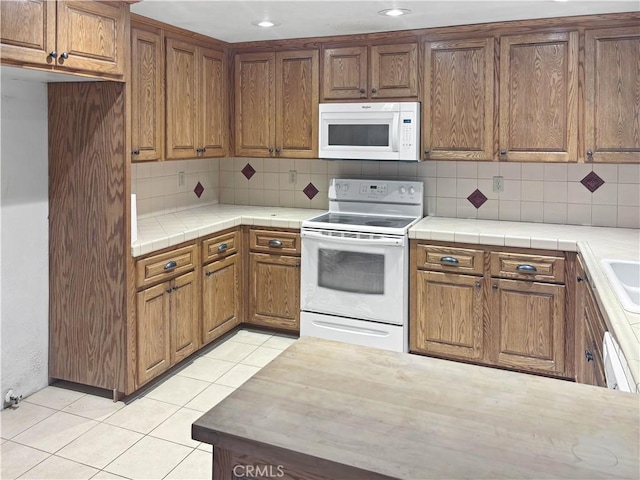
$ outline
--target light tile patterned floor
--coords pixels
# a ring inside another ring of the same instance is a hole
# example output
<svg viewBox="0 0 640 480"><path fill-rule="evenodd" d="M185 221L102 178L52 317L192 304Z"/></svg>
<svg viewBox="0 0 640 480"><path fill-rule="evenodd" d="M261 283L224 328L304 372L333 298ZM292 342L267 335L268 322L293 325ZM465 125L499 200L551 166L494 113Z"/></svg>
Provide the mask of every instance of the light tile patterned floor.
<svg viewBox="0 0 640 480"><path fill-rule="evenodd" d="M212 446L191 440L191 424L276 357L296 339L291 337L250 330L240 330L221 341L204 349L199 356L191 360L177 371L123 402L114 403L111 399L52 385L24 399L17 409L3 409L0 418L0 479L22 479L211 479Z"/></svg>

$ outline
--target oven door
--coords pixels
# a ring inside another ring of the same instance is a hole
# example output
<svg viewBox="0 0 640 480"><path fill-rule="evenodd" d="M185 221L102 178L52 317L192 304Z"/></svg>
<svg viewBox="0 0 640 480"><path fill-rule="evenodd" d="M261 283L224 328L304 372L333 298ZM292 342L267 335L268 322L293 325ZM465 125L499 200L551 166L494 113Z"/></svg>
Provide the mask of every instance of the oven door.
<svg viewBox="0 0 640 480"><path fill-rule="evenodd" d="M405 326L408 316L408 243L406 237L374 234L351 233L328 230L315 230L303 229L301 233L302 238L301 279L301 311L339 316Z"/></svg>

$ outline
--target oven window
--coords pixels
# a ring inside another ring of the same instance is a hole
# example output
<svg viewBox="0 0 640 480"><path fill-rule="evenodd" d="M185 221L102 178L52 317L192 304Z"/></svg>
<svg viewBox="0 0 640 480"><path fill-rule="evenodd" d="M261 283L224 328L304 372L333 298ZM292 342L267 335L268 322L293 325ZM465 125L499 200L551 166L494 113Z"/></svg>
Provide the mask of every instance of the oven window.
<svg viewBox="0 0 640 480"><path fill-rule="evenodd" d="M368 294L384 294L384 255L326 249L319 249L318 282L319 286L337 291Z"/></svg>
<svg viewBox="0 0 640 480"><path fill-rule="evenodd" d="M387 124L330 124L328 127L328 145L333 146L364 146L385 147L389 147L389 130L390 126Z"/></svg>

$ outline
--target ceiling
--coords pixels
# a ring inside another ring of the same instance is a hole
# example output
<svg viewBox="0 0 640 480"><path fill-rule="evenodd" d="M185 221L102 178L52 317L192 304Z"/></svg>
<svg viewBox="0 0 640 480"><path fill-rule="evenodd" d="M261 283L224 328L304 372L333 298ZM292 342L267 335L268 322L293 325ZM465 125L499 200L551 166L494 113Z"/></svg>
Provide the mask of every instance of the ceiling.
<svg viewBox="0 0 640 480"><path fill-rule="evenodd" d="M569 0L565 1L543 0L501 0L495 1L441 0L403 1L399 0L377 1L364 0L350 1L327 0L323 1L292 0L284 1L261 0L257 1L189 0L144 0L131 6L132 12L231 43L249 41L270 40L365 33L514 20L605 13L640 11L640 2L636 0ZM411 13L401 17L380 16L377 12L392 7L410 9ZM268 28L255 27L252 22L266 19L279 22L279 26Z"/></svg>

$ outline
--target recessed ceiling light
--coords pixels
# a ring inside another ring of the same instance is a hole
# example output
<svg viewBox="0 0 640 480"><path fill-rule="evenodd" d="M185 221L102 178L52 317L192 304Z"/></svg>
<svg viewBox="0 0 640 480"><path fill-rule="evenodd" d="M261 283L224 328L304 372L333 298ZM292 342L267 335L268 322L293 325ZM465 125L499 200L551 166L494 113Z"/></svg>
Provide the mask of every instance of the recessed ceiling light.
<svg viewBox="0 0 640 480"><path fill-rule="evenodd" d="M411 13L411 10L407 9L395 8L391 8L393 9L388 9L382 10L378 12L379 15L396 17L399 16L405 15Z"/></svg>
<svg viewBox="0 0 640 480"><path fill-rule="evenodd" d="M271 20L262 20L260 21L256 21L252 22L252 25L261 27L266 28L274 27L280 25L280 22L275 21Z"/></svg>

